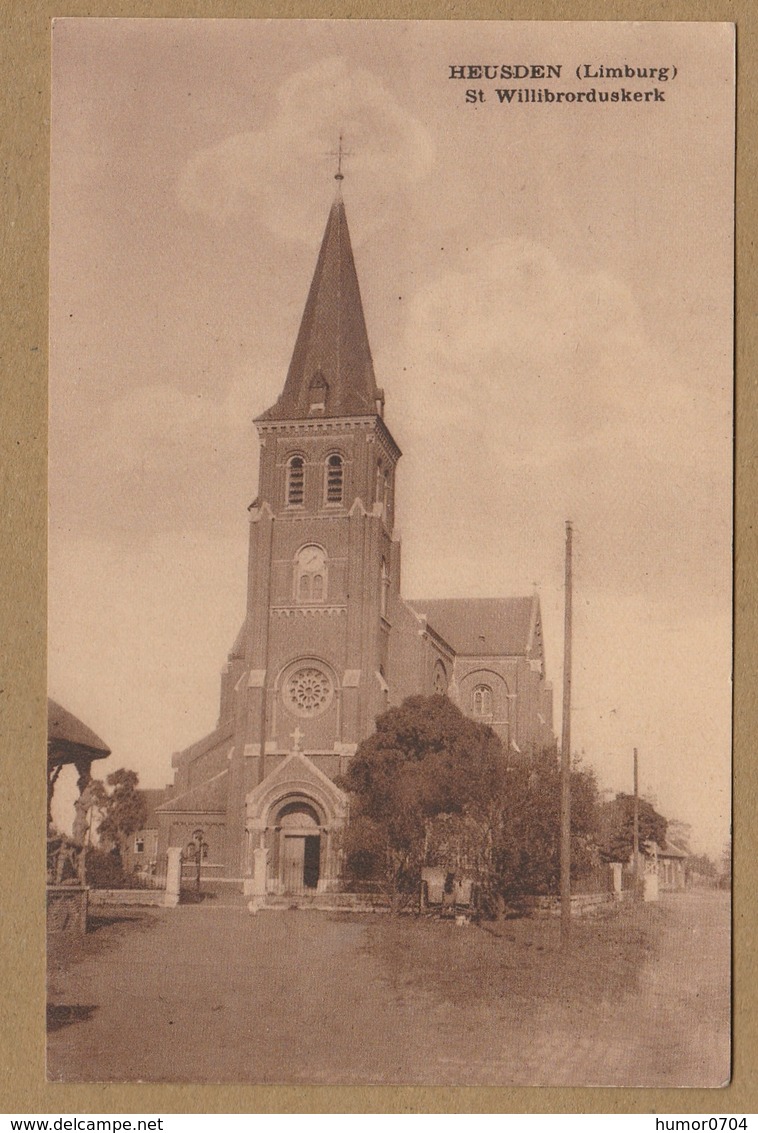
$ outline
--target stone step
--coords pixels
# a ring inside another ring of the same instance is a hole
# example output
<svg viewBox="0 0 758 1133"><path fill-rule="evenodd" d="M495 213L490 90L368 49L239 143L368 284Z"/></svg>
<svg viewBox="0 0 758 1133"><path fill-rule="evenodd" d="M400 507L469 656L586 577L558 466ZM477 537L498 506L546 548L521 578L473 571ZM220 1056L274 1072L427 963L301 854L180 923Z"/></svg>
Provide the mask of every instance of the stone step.
<svg viewBox="0 0 758 1133"><path fill-rule="evenodd" d="M312 892L296 895L267 894L259 908L285 910L294 908L327 911L345 911L368 912L388 907L384 898L379 895L343 892ZM252 898L243 893L240 883L203 882L198 895L192 887L185 887L182 892L182 904L202 903L212 907L248 906Z"/></svg>
<svg viewBox="0 0 758 1133"><path fill-rule="evenodd" d="M383 911L389 906L381 897L362 894L340 893L339 892L295 895L282 895L268 894L260 908L264 909L279 910L294 909L330 911L361 912Z"/></svg>

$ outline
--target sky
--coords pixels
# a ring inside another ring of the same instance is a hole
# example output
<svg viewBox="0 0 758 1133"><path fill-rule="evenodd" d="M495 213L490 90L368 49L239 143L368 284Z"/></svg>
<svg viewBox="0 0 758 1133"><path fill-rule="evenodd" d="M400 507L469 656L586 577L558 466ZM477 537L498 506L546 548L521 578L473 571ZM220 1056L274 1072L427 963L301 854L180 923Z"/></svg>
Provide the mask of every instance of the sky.
<svg viewBox="0 0 758 1133"><path fill-rule="evenodd" d="M102 736L114 753L97 772L132 767L145 787L171 782L171 756L216 726L220 670L244 617L248 506L256 495L258 445L252 420L275 401L282 388L335 186L335 150L343 135L343 190L378 383L386 392L386 421L401 447L397 508L406 598L539 594L559 731L562 675L564 523L574 526L574 625L571 742L606 791L632 790L632 748L639 749L641 791L668 817L692 825L692 846L718 857L729 833L731 694L732 319L734 110L732 28L713 24L67 19L54 22L51 176L49 693ZM659 91L657 101L531 103L499 100L496 89ZM452 65L560 65L561 79L450 79ZM656 76L604 79L577 76L624 66L656 69Z"/></svg>

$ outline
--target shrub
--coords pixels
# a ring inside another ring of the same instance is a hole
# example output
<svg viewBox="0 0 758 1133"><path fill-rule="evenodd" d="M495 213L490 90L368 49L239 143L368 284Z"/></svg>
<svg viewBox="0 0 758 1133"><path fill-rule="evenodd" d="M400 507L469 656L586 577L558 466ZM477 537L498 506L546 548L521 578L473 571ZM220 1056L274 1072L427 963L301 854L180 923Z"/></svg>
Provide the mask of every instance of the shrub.
<svg viewBox="0 0 758 1133"><path fill-rule="evenodd" d="M97 889L116 889L147 888L145 881L138 874L126 872L116 855L95 847L87 849L85 871L87 884L91 887Z"/></svg>

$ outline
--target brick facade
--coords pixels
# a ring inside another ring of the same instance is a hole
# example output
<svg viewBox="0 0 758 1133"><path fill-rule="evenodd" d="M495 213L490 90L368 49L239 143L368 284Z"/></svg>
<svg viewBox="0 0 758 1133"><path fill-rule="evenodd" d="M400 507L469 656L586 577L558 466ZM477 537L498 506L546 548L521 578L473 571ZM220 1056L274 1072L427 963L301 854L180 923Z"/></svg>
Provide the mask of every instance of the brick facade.
<svg viewBox="0 0 758 1133"><path fill-rule="evenodd" d="M256 422L260 440L259 495L251 507L247 613L222 675L219 723L215 731L174 758L175 780L170 799L159 809L160 849L188 843L194 829L202 828L209 847L206 870L253 885L256 861L264 860L266 892L337 888L339 876L338 834L348 802L333 783L381 712L412 694L446 692L466 712L489 721L507 744L520 750L547 742L552 736L552 693L545 679L538 598L405 602L401 596L400 545L394 534L396 468L401 454L384 419L384 395L376 385L342 199L337 199L331 211L283 394Z"/></svg>

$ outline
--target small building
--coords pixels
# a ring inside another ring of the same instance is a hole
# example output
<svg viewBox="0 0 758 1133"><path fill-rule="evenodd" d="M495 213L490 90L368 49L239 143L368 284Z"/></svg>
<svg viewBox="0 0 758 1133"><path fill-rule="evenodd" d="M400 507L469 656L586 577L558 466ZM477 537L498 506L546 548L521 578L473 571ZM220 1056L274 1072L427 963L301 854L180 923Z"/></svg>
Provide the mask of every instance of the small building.
<svg viewBox="0 0 758 1133"><path fill-rule="evenodd" d="M149 877L156 874L158 863L158 835L159 821L155 809L167 800L166 789L145 788L137 792L145 801L147 812L144 826L133 834L124 854L123 866L127 872L136 872Z"/></svg>
<svg viewBox="0 0 758 1133"><path fill-rule="evenodd" d="M656 899L660 892L683 891L686 887L686 864L689 857L688 853L670 841L663 848L653 840L648 840L643 843L640 853L640 877L643 884L646 899ZM630 858L626 877L631 878L633 870L633 858Z"/></svg>
<svg viewBox="0 0 758 1133"><path fill-rule="evenodd" d="M668 841L665 850L657 846L657 863L658 883L660 891L680 891L686 889L686 864L690 855L685 851L673 843Z"/></svg>

